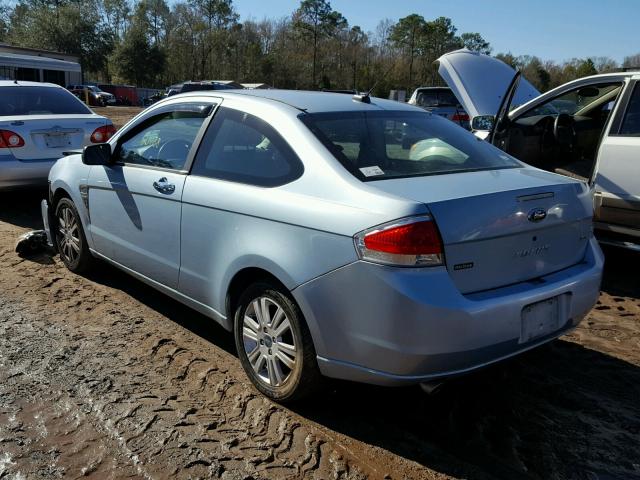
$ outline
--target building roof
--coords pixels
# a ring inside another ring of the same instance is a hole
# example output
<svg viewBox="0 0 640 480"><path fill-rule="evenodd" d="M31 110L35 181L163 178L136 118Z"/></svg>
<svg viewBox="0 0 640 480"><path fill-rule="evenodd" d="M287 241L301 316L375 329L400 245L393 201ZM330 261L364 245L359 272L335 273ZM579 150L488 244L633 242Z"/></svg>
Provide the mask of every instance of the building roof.
<svg viewBox="0 0 640 480"><path fill-rule="evenodd" d="M81 72L81 68L79 63L61 60L47 57L0 52L0 65L13 67L36 68L50 70L55 70L77 72Z"/></svg>

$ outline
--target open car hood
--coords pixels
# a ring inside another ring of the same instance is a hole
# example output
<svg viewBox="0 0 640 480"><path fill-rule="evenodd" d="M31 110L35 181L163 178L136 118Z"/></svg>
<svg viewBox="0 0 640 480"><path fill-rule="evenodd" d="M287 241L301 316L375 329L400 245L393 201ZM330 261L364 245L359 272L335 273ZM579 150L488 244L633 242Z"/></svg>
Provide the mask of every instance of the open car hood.
<svg viewBox="0 0 640 480"><path fill-rule="evenodd" d="M448 53L440 57L436 62L439 66L439 74L453 91L471 118L480 115L496 115L502 100L515 74L515 70L500 60L465 48ZM524 77L520 82L511 106L513 108L522 105L541 95Z"/></svg>

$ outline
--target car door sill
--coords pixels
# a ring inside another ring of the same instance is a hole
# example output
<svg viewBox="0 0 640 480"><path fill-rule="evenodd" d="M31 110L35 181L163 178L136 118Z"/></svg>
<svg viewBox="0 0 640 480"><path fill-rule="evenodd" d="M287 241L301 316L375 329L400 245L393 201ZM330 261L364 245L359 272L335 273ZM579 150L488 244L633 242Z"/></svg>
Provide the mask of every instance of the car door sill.
<svg viewBox="0 0 640 480"><path fill-rule="evenodd" d="M160 291L168 296L205 315L213 319L226 329L232 331L232 326L227 317L216 310L175 290L129 268L90 248L91 253L95 256L124 271L139 280Z"/></svg>

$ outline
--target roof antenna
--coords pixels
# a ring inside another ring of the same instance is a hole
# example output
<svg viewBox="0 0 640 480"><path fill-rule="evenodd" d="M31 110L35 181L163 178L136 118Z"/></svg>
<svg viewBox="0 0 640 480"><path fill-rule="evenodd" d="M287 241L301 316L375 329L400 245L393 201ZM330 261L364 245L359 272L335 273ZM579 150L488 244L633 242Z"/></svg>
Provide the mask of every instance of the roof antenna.
<svg viewBox="0 0 640 480"><path fill-rule="evenodd" d="M367 103L367 104L371 103L371 94L380 81L384 78L386 78L390 71L397 65L398 59L395 60L389 68L385 71L383 75L376 80L373 85L367 92L353 95L352 99L355 101L359 101L363 103Z"/></svg>
<svg viewBox="0 0 640 480"><path fill-rule="evenodd" d="M14 79L14 84L16 84L17 86L18 83L17 79Z"/></svg>

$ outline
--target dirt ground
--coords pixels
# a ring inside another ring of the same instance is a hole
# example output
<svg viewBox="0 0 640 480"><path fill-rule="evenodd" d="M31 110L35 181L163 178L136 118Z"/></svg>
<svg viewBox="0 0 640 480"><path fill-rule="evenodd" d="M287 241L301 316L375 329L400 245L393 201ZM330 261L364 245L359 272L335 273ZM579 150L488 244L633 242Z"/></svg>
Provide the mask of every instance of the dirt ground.
<svg viewBox="0 0 640 480"><path fill-rule="evenodd" d="M568 479L607 480L640 479L640 255L606 249L607 263L600 302L577 330L557 341L505 363L456 380L429 396L417 388L388 389L331 381L321 396L287 409L265 399L250 386L236 358L231 335L206 318L105 264L86 277L69 274L58 258L43 254L25 260L13 253L18 234L41 226L38 203L44 192L0 193L0 479L96 478L349 479ZM122 123L140 109L106 108L115 123Z"/></svg>
<svg viewBox="0 0 640 480"><path fill-rule="evenodd" d="M43 254L30 259L19 258L12 249L19 233L41 226L37 205L42 192L0 194L0 479L78 478L187 478L274 479L297 478L400 479L495 478L640 479L640 267L640 256L608 249L606 271L600 303L574 333L509 362L457 380L430 396L416 388L388 389L332 381L322 396L288 409L267 401L249 385L234 353L231 336L204 317L105 264L86 278L68 273L58 258Z"/></svg>
<svg viewBox="0 0 640 480"><path fill-rule="evenodd" d="M139 107L108 106L106 107L92 107L92 110L96 113L110 118L115 127L119 129L130 119L143 110L143 108Z"/></svg>

